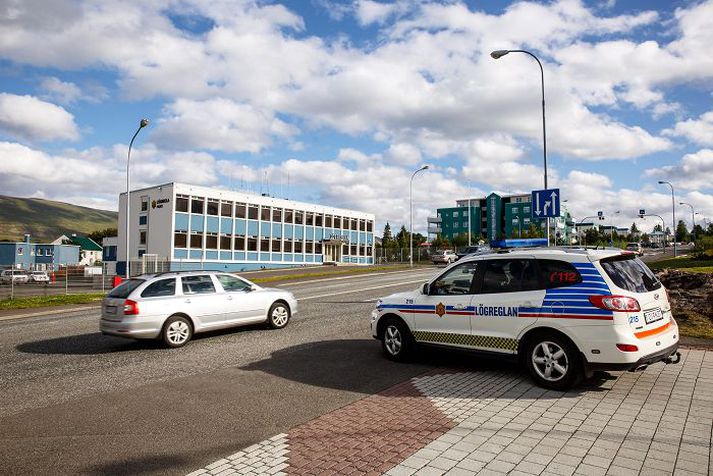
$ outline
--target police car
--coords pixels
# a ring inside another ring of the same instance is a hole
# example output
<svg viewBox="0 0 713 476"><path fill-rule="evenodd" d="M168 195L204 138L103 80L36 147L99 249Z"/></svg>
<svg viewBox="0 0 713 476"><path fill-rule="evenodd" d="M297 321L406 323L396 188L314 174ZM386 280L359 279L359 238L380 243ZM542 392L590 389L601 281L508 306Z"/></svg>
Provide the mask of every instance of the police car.
<svg viewBox="0 0 713 476"><path fill-rule="evenodd" d="M642 370L654 362L677 363L680 359L678 348L678 327L672 315L667 292L655 275L634 253L620 250L538 248L511 250L467 257L448 267L419 290L396 294L380 299L371 317L371 330L374 337L380 340L386 356L397 361L406 360L416 344L433 344L474 350L519 358L539 386L560 390L570 388L597 370Z"/></svg>

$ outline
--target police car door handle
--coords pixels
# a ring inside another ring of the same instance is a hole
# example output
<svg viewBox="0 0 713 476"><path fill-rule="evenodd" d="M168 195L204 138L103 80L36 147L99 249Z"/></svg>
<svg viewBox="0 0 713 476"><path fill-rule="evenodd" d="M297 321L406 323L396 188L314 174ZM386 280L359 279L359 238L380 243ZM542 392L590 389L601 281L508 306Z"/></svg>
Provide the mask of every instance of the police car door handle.
<svg viewBox="0 0 713 476"><path fill-rule="evenodd" d="M452 306L454 310L462 310L466 309L466 306L462 304L457 304Z"/></svg>

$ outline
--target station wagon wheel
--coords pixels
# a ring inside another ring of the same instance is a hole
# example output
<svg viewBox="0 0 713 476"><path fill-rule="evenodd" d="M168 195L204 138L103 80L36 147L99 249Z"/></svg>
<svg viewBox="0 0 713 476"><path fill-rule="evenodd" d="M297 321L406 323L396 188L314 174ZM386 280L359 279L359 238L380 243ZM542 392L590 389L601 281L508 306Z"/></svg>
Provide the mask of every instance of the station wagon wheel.
<svg viewBox="0 0 713 476"><path fill-rule="evenodd" d="M578 351L574 345L566 339L556 335L544 335L530 341L525 356L526 363L532 377L539 386L557 390L565 390L575 385L581 380L583 374L581 362Z"/></svg>
<svg viewBox="0 0 713 476"><path fill-rule="evenodd" d="M410 354L412 345L412 338L408 327L401 321L392 317L385 323L381 338L382 344L382 348L386 356L392 360L399 361L407 360Z"/></svg>
<svg viewBox="0 0 713 476"><path fill-rule="evenodd" d="M173 316L168 319L164 325L162 333L162 337L165 344L170 347L175 348L183 346L191 339L193 331L192 326L189 320L182 316Z"/></svg>
<svg viewBox="0 0 713 476"><path fill-rule="evenodd" d="M290 317L290 311L287 305L281 302L277 302L272 305L268 313L268 323L271 328L275 329L279 329L283 328L288 324Z"/></svg>

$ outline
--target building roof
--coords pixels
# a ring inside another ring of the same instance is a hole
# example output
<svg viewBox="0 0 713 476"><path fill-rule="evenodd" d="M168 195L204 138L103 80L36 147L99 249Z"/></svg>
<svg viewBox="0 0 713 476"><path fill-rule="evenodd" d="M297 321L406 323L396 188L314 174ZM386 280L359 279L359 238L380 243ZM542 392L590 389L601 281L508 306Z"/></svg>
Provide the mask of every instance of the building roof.
<svg viewBox="0 0 713 476"><path fill-rule="evenodd" d="M73 244L80 246L80 250L91 251L97 251L101 252L103 248L91 239L87 237L83 236L72 236L70 239Z"/></svg>

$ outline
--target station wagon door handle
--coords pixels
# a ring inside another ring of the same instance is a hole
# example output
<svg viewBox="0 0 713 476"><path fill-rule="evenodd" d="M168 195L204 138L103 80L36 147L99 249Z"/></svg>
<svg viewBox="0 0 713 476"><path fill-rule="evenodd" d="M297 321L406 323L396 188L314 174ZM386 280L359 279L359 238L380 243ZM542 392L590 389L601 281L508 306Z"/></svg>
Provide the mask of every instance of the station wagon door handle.
<svg viewBox="0 0 713 476"><path fill-rule="evenodd" d="M186 299L185 302L186 303L191 303L191 300L190 299Z"/></svg>
<svg viewBox="0 0 713 476"><path fill-rule="evenodd" d="M228 295L227 298L229 300L233 300L233 297L230 295Z"/></svg>

